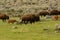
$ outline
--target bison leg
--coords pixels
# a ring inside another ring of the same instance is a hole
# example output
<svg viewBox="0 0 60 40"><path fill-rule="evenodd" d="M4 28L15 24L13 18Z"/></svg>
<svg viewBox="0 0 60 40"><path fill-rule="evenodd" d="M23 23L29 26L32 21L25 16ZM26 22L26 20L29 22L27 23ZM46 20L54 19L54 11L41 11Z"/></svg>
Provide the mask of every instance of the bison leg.
<svg viewBox="0 0 60 40"><path fill-rule="evenodd" d="M19 23L22 23L27 24L28 22L23 20Z"/></svg>
<svg viewBox="0 0 60 40"><path fill-rule="evenodd" d="M32 21L29 22L32 24Z"/></svg>
<svg viewBox="0 0 60 40"><path fill-rule="evenodd" d="M29 21L24 21L25 24L29 23L27 22Z"/></svg>
<svg viewBox="0 0 60 40"><path fill-rule="evenodd" d="M7 20L3 19L1 20L4 22Z"/></svg>

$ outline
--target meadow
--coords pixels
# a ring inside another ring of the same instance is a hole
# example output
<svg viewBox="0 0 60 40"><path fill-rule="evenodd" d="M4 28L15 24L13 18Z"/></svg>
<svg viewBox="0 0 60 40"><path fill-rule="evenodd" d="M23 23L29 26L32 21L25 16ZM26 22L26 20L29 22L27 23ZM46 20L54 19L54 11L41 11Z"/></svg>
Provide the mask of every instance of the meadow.
<svg viewBox="0 0 60 40"><path fill-rule="evenodd" d="M60 33L56 33L54 32L55 26L55 24L60 24L60 20L56 20L55 22L55 20L47 19L41 19L41 21L33 23L34 24L18 24L20 25L14 24L9 24L6 22L2 22L0 19L0 40L60 40ZM45 31L42 29L46 27L47 29L49 25L49 30ZM17 29L14 29L11 27L16 26L17 26Z"/></svg>

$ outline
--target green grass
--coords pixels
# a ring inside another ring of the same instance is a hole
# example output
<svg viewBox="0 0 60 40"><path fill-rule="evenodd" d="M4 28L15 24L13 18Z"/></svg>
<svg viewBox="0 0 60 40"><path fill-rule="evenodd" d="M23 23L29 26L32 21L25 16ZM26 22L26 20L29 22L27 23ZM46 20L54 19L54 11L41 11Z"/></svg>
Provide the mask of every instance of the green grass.
<svg viewBox="0 0 60 40"><path fill-rule="evenodd" d="M6 22L2 22L0 19L0 40L60 40L60 33L56 33L54 32L55 26L55 24L58 24L56 23L60 24L60 21L59 20L55 21L48 19L50 20L46 19L48 20L43 20L40 22L36 22L32 24L21 24L23 25L19 24L21 25L13 24L9 24ZM50 26L48 31L44 31L43 28L46 27L47 27ZM15 29L11 28L14 26L17 26L19 28Z"/></svg>

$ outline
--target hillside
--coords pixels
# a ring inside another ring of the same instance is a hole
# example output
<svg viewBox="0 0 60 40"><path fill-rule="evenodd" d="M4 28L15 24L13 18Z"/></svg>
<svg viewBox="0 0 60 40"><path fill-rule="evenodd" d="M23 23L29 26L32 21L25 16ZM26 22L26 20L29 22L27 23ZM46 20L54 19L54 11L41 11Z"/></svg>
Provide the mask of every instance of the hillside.
<svg viewBox="0 0 60 40"><path fill-rule="evenodd" d="M47 10L56 9L60 10L60 0L0 0L0 10L4 10L4 11L13 9L14 10L20 10L20 12L23 11L23 13L29 12L36 13L40 11L40 10L49 9Z"/></svg>

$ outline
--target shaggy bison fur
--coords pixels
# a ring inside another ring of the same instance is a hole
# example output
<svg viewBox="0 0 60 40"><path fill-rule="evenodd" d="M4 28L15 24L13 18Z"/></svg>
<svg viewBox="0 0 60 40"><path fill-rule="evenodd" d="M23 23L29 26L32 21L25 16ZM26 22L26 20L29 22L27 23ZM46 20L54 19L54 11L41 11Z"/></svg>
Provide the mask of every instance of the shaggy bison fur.
<svg viewBox="0 0 60 40"><path fill-rule="evenodd" d="M60 11L58 10L52 10L51 12L50 10L50 15L59 15L60 13Z"/></svg>
<svg viewBox="0 0 60 40"><path fill-rule="evenodd" d="M49 12L46 10L44 10L39 13L40 16L44 16L49 15Z"/></svg>
<svg viewBox="0 0 60 40"><path fill-rule="evenodd" d="M9 16L5 14L0 14L0 19L2 19L2 21L5 21L9 19Z"/></svg>
<svg viewBox="0 0 60 40"><path fill-rule="evenodd" d="M20 22L24 23L28 23L28 22L32 23L36 21L39 21L40 20L39 16L38 16L34 14L26 14L21 17L22 19L22 21Z"/></svg>

